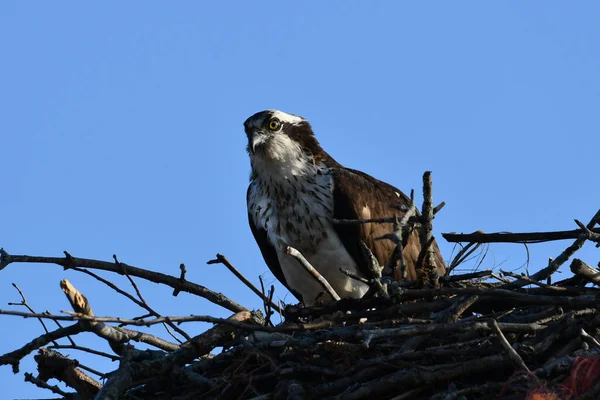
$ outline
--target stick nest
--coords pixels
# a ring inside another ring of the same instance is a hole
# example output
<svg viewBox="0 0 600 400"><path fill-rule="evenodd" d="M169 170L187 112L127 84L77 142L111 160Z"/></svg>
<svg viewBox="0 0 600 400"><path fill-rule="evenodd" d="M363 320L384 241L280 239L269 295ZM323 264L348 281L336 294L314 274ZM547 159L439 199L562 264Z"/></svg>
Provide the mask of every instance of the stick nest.
<svg viewBox="0 0 600 400"><path fill-rule="evenodd" d="M431 267L420 281L392 281L378 270L372 277L368 294L360 300L344 299L314 306L290 305L281 307L273 302L273 291L258 290L221 255L208 263L222 263L264 300L264 310L252 311L217 292L187 280L183 263L179 278L124 264L114 256L114 262L76 258L65 251L65 258L12 255L0 248L0 271L13 263L52 263L96 278L147 311L141 318L97 317L89 300L65 279L60 284L74 311L68 315L36 314L16 285L23 302L8 304L28 307L28 312L0 310L3 314L73 323L46 333L26 343L23 347L0 356L0 365L10 365L17 374L21 359L37 350L38 374L25 373L25 380L68 399L377 399L547 399L600 399L600 271L575 258L570 264L572 276L559 282L551 282L552 274L588 240L600 244L600 234L594 225L600 221L600 210L587 225L577 222L580 230L529 234L443 234L448 241L469 242L449 265L448 273L483 243L503 241L525 243L574 238L574 242L544 268L530 276L488 270L459 275L436 276ZM176 297L181 291L202 297L234 313L227 319L204 316L162 316L147 303L133 279L142 279L170 287ZM56 340L68 338L72 348L118 361L118 369L108 373L99 372L61 354ZM114 354L77 346L74 339L80 332L91 332L109 344ZM135 290L135 296L91 271L102 270L126 276ZM208 321L215 326L192 338L181 327L181 322ZM161 324L178 343L133 328ZM47 382L56 378L75 390L69 393ZM102 375L102 384L91 377L88 373ZM138 349L136 343L143 342L149 349ZM283 323L271 322L279 314ZM429 220L440 207L429 211ZM393 228L401 235L401 225Z"/></svg>

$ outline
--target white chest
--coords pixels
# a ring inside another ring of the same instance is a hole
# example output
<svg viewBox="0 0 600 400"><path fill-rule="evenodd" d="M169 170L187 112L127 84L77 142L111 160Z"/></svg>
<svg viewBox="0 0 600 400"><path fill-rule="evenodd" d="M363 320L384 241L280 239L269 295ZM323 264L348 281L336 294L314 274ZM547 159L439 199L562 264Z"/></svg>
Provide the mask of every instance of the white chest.
<svg viewBox="0 0 600 400"><path fill-rule="evenodd" d="M314 173L309 174L280 176L281 175L258 176L251 182L248 200L248 210L257 228L266 230L269 242L276 248L278 259L287 283L294 290L301 293L306 304L312 304L317 296L323 291L322 286L292 257L285 253L286 246L291 246L300 251L307 259L327 280L341 297L362 297L368 288L366 285L350 278L340 272L338 268L344 268L362 276L355 262L345 248L334 229L332 223L334 204L333 194L334 184L331 174L324 166L314 166Z"/></svg>

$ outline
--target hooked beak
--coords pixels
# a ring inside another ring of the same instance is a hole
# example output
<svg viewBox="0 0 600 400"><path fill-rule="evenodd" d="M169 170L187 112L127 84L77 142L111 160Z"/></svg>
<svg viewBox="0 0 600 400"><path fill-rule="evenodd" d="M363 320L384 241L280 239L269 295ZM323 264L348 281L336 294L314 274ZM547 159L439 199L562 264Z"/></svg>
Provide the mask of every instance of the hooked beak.
<svg viewBox="0 0 600 400"><path fill-rule="evenodd" d="M252 135L250 141L250 146L249 146L251 150L253 155L256 153L256 149L262 145L267 141L268 137L264 132L260 131L255 131Z"/></svg>

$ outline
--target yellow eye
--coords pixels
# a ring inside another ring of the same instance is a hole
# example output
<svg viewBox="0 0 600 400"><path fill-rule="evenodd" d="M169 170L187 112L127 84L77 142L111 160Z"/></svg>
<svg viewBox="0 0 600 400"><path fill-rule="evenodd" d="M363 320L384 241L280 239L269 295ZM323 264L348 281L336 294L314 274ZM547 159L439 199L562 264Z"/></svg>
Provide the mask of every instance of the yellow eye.
<svg viewBox="0 0 600 400"><path fill-rule="evenodd" d="M269 122L268 126L270 130L275 131L279 129L281 125L280 121L276 118L272 118Z"/></svg>

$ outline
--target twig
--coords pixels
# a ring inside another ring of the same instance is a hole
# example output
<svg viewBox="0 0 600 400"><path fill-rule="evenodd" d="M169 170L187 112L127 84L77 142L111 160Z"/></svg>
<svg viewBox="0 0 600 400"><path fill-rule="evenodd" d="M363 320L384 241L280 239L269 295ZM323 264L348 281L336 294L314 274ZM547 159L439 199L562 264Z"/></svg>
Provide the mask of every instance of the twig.
<svg viewBox="0 0 600 400"><path fill-rule="evenodd" d="M50 385L45 381L41 379L36 377L30 373L24 373L25 382L29 382L35 385L40 388L49 390L53 393L57 394L67 399L72 397L70 394L63 391L56 385Z"/></svg>
<svg viewBox="0 0 600 400"><path fill-rule="evenodd" d="M67 336L66 338L71 344L71 345L75 346L76 344L74 340L71 336ZM63 327L58 320L53 320L54 323L60 328L62 328ZM51 314L49 310L45 310L44 313L47 314Z"/></svg>
<svg viewBox="0 0 600 400"><path fill-rule="evenodd" d="M555 286L534 280L523 274L516 274L509 271L500 270L501 274L515 278L525 280L534 285L554 291L566 293L564 292L577 293L581 291L576 288L571 288L567 287Z"/></svg>
<svg viewBox="0 0 600 400"><path fill-rule="evenodd" d="M113 256L115 263L119 265L122 269L123 273L129 281L136 293L144 308L150 313L157 317L162 316L152 308L145 299L142 294L138 286L129 274L127 270L128 265L120 262L114 253ZM167 325L182 336L187 340L190 340L191 337L184 331L178 327L166 318L164 325ZM177 342L182 343L183 342L170 332L167 327L167 331Z"/></svg>
<svg viewBox="0 0 600 400"><path fill-rule="evenodd" d="M339 271L351 278L358 281L366 284L370 284L371 283L370 280L369 280L358 275L347 269L343 268L339 268Z"/></svg>
<svg viewBox="0 0 600 400"><path fill-rule="evenodd" d="M335 291L327 281L306 259L299 251L289 245L286 249L286 254L290 255L298 260L301 265L317 280L326 291L334 300L339 301L340 299L339 295Z"/></svg>
<svg viewBox="0 0 600 400"><path fill-rule="evenodd" d="M369 223L394 223L397 217L393 216L392 217L380 218L358 219L334 219L331 221L335 224L344 225L357 225ZM446 204L444 201L436 206L433 210L435 216ZM408 211L410 209L410 205L409 207L404 211Z"/></svg>
<svg viewBox="0 0 600 400"><path fill-rule="evenodd" d="M511 358L519 367L521 369L525 371L530 372L529 368L526 365L520 356L510 344L502 332L497 321L493 318L489 323L493 330L496 334L502 345L508 353Z"/></svg>
<svg viewBox="0 0 600 400"><path fill-rule="evenodd" d="M273 325L270 320L270 319L274 312L270 306L271 305L274 292L274 287L272 284L268 295L265 294L265 290L264 283L262 278L259 274L259 279L261 286L261 292L263 300L263 307L265 314L265 325Z"/></svg>
<svg viewBox="0 0 600 400"><path fill-rule="evenodd" d="M9 302L8 305L15 306L23 306L27 308L31 313L35 313L35 312L33 308L29 306L23 292L21 290L15 283L12 283L13 287L17 290L22 299L22 301L18 303ZM49 334L49 331L46 326L44 321L40 318L38 318L38 320L43 327L44 331ZM57 342L53 342L56 346Z"/></svg>
<svg viewBox="0 0 600 400"><path fill-rule="evenodd" d="M83 364L79 363L78 366L82 370L90 372L103 379L107 377L107 374L94 369Z"/></svg>
<svg viewBox="0 0 600 400"><path fill-rule="evenodd" d="M185 277L187 272L186 267L184 263L181 263L180 266L180 279L179 277L180 282L184 282L186 281ZM172 295L175 297L179 295L180 291L180 289L176 288L173 291Z"/></svg>
<svg viewBox="0 0 600 400"><path fill-rule="evenodd" d="M115 355L110 354L89 348L75 345L53 345L47 347L50 349L58 349L56 350L64 349L68 349L77 350L104 357L108 358L112 361L116 361L120 359L120 357Z"/></svg>
<svg viewBox="0 0 600 400"><path fill-rule="evenodd" d="M448 268L448 274L462 263L481 246L481 243L470 242L459 251L450 264Z"/></svg>
<svg viewBox="0 0 600 400"><path fill-rule="evenodd" d="M215 264L220 263L224 265L239 279L249 288L263 300L263 302L269 301L261 291L238 270L234 267L224 255L217 253L215 259L207 261L207 264ZM281 313L281 310L278 305L271 301L269 304L272 308Z"/></svg>
<svg viewBox="0 0 600 400"><path fill-rule="evenodd" d="M103 283L120 294L126 297L138 306L147 310L152 315L158 317L162 317L160 314L150 307L142 296L138 288L129 275L124 270L124 273L132 283L135 289L138 294L139 300L137 299L129 293L121 289L116 285L111 282L86 269L76 267L72 269L86 274ZM190 336L167 319L166 318L164 323L167 330L166 325L170 326L179 333L187 340L189 340ZM172 337L180 343L183 342L171 334Z"/></svg>
<svg viewBox="0 0 600 400"><path fill-rule="evenodd" d="M587 239L590 241L596 242L596 247L600 247L600 233L594 232L578 220L576 219L575 218L575 222L587 236Z"/></svg>
<svg viewBox="0 0 600 400"><path fill-rule="evenodd" d="M407 268L403 253L404 234L410 218L417 214L417 210L414 201L414 191L411 190L410 202L406 211L400 219L396 216L393 217L393 231L390 233L377 238L374 240L390 239L396 246L390 259L390 266L392 271L392 275L402 280L407 280ZM399 275L396 274L399 269Z"/></svg>
<svg viewBox="0 0 600 400"><path fill-rule="evenodd" d="M92 316L80 313L64 312L71 315L55 315L43 313L36 314L17 311L5 310L0 310L0 314L18 316L25 318L43 318L55 320L70 321L91 321L109 323L119 323L125 325L148 326L162 324L167 317L155 318L150 320L140 319L130 319L118 317L104 317ZM179 323L188 322L205 322L218 324L231 322L229 319L226 319L202 315L192 315L188 316L176 316L168 317L171 321ZM242 326L232 322L233 326L242 327L251 327L249 326ZM252 325L252 329L259 328ZM122 327L118 329L125 331Z"/></svg>
<svg viewBox="0 0 600 400"><path fill-rule="evenodd" d="M433 209L433 214L435 215L447 204L443 201L435 207Z"/></svg>
<svg viewBox="0 0 600 400"><path fill-rule="evenodd" d="M377 291L378 295L386 298L389 297L386 289L385 289L381 280L382 276L382 268L378 261L364 241L360 241L359 245L364 258L367 262L367 266L370 273L372 277L372 281L370 282Z"/></svg>

